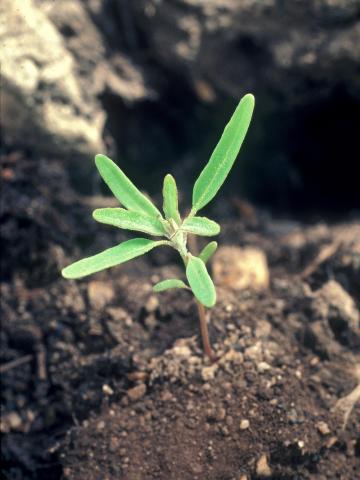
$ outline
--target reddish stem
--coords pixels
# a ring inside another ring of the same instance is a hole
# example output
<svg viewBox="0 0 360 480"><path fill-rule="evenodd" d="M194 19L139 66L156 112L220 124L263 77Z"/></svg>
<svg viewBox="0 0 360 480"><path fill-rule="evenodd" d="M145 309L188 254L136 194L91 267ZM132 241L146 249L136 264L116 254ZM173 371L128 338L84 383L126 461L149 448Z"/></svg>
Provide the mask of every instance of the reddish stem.
<svg viewBox="0 0 360 480"><path fill-rule="evenodd" d="M207 324L205 307L201 303L196 300L198 311L200 327L200 331L202 340L203 348L205 353L212 362L217 361L217 358L213 351L211 347L208 330Z"/></svg>

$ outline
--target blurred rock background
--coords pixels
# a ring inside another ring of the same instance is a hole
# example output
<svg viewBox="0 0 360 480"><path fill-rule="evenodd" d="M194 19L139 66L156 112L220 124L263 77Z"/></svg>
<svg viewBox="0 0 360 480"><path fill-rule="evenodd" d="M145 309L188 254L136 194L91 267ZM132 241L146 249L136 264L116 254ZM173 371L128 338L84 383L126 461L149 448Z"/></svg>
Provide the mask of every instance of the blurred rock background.
<svg viewBox="0 0 360 480"><path fill-rule="evenodd" d="M284 2L277 0L4 0L1 4L2 98L1 118L3 149L25 149L33 156L41 155L62 160L75 175L80 172L83 178L77 185L86 193L94 193L92 154L103 151L114 157L138 184L152 194L157 193L163 175L169 171L176 174L184 194L208 158L229 116L241 96L248 91L255 92L257 103L255 118L226 195L244 198L280 211L345 213L360 207L360 197L356 170L360 154L358 137L360 113L360 2L356 0L312 0Z"/></svg>

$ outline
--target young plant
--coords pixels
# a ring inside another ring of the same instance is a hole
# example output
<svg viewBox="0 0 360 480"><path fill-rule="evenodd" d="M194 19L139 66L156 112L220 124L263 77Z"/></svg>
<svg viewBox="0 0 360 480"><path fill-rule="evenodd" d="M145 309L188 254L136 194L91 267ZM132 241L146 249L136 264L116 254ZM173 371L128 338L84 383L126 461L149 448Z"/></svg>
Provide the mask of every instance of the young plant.
<svg viewBox="0 0 360 480"><path fill-rule="evenodd" d="M78 261L61 270L63 277L70 279L80 278L120 264L142 255L159 246L168 246L174 248L181 256L186 272L187 283L180 279L166 279L156 284L153 288L156 293L175 288L186 289L193 293L198 309L200 329L204 351L211 360L216 360L209 341L205 307L210 308L216 304L216 293L214 285L206 267L207 262L216 250L218 244L214 241L209 242L198 256L191 254L187 246L188 234L211 237L220 233L220 226L214 221L196 214L215 197L233 165L249 127L254 107L254 96L248 93L241 100L225 129L207 164L200 174L193 187L192 206L190 213L184 218L180 216L178 205L178 193L175 179L169 174L165 176L163 186L163 215L159 210L146 196L142 194L115 163L104 155L100 154L95 157L96 165L103 179L123 208L101 208L94 211L93 216L96 221L121 228L140 232L164 239L154 240L146 238L133 238L93 256Z"/></svg>

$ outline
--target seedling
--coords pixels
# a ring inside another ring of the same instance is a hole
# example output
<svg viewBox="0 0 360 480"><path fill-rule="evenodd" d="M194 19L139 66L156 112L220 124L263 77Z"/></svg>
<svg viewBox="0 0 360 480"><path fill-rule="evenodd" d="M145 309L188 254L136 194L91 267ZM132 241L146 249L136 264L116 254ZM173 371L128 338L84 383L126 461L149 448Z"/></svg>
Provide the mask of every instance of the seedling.
<svg viewBox="0 0 360 480"><path fill-rule="evenodd" d="M216 359L211 347L208 333L205 307L210 308L216 304L216 289L205 265L217 248L215 240L208 243L198 256L191 254L187 246L187 238L189 234L211 237L220 233L220 226L214 221L202 216L197 216L198 211L207 205L215 196L231 170L247 132L254 108L254 96L248 93L241 100L225 129L207 164L200 174L193 187L192 206L190 213L184 218L180 216L178 205L178 193L175 179L169 174L165 176L163 186L163 215L159 210L145 195L141 193L114 162L104 155L96 155L95 162L101 176L123 208L101 208L94 211L93 216L96 221L121 228L140 232L164 239L154 240L146 238L137 238L131 239L95 255L78 261L63 269L62 274L65 278L72 279L80 278L120 264L142 255L157 247L166 246L174 248L181 256L186 272L187 283L180 279L166 279L156 284L153 288L156 293L175 288L187 289L194 295L198 310L203 347L206 354L212 361Z"/></svg>

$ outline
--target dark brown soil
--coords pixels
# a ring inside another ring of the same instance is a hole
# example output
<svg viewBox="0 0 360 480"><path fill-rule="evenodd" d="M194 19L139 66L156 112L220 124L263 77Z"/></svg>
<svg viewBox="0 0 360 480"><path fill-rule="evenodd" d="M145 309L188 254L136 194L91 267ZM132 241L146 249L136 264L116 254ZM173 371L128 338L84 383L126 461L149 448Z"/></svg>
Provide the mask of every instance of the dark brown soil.
<svg viewBox="0 0 360 480"><path fill-rule="evenodd" d="M257 246L265 251L270 265L271 287L264 291L233 291L218 285L218 304L212 311L209 334L220 360L211 366L201 353L195 307L187 292L152 295L151 284L179 269L176 259L165 248L129 264L78 282L64 281L59 275L59 269L71 260L123 240L123 234L92 222L90 212L105 199L83 198L74 193L57 161L25 159L21 153L11 153L2 158L2 320L1 343L2 400L2 467L4 479L37 479L110 480L114 479L237 480L268 478L277 479L357 479L360 466L360 405L346 409L340 399L350 394L360 382L360 334L359 330L360 284L360 223L354 221L332 226L324 224L309 226L274 220L260 213L251 222L234 218L224 220L220 244Z"/></svg>

